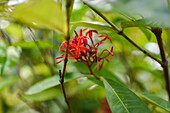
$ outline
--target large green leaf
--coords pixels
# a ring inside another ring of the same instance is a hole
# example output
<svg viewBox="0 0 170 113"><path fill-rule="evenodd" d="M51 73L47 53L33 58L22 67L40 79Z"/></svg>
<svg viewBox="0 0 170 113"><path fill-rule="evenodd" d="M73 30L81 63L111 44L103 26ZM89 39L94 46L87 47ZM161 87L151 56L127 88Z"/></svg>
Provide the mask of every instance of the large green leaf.
<svg viewBox="0 0 170 113"><path fill-rule="evenodd" d="M110 26L106 24L97 22L85 22L82 21L78 22L71 22L71 25L73 25L77 27L78 26L86 27L100 30L111 31L115 31L115 29L114 29Z"/></svg>
<svg viewBox="0 0 170 113"><path fill-rule="evenodd" d="M152 94L145 92L138 92L140 91L136 92L145 99L154 104L164 109L164 110L168 110L166 111L170 112L170 103L167 101L153 94Z"/></svg>
<svg viewBox="0 0 170 113"><path fill-rule="evenodd" d="M150 32L149 32L147 28L145 28L145 26L141 23L134 21L136 22L132 21L123 21L121 24L122 29L123 28L134 27L139 27L140 30L144 33L148 40L150 40L152 36Z"/></svg>
<svg viewBox="0 0 170 113"><path fill-rule="evenodd" d="M28 95L30 95L38 93L50 88L51 88L60 84L59 80L59 76L55 75L57 76L50 77L35 84L30 88L28 90L25 94ZM84 76L75 76L77 77L67 78L69 79L65 78L65 82L69 82L68 81L82 77Z"/></svg>
<svg viewBox="0 0 170 113"><path fill-rule="evenodd" d="M123 86L115 81L108 79L104 79L104 78L102 79L105 87L106 94L107 100L109 104L110 108L112 112L113 113L150 113L150 112L146 105L137 95L127 88Z"/></svg>
<svg viewBox="0 0 170 113"><path fill-rule="evenodd" d="M61 3L57 2L53 0L30 0L16 6L13 11L12 14L15 19L20 22L28 25L33 27L40 28L48 28L54 30L56 30L60 32L65 33L66 31L65 16L62 10L62 6Z"/></svg>
<svg viewBox="0 0 170 113"><path fill-rule="evenodd" d="M12 44L12 45L17 47L18 46L19 46L24 49L32 49L37 48L37 46L34 41L30 41L32 42L17 42ZM38 42L37 42L40 48L47 49L53 48L53 47L52 43L47 42L39 40Z"/></svg>
<svg viewBox="0 0 170 113"><path fill-rule="evenodd" d="M30 95L26 95L26 94L22 96L25 98L25 99L35 101L43 101L51 99L57 97L57 95L58 95L60 91L55 88L49 88L49 89L42 91L42 92Z"/></svg>
<svg viewBox="0 0 170 113"><path fill-rule="evenodd" d="M156 27L169 27L170 29L170 25L169 21L170 15L166 7L165 1L161 0L97 0L93 1L87 0L83 0L85 3L90 5L95 8L96 8L101 11L108 12L118 12L124 15L126 15L136 20L142 18L144 18L140 22L145 24L148 25Z"/></svg>

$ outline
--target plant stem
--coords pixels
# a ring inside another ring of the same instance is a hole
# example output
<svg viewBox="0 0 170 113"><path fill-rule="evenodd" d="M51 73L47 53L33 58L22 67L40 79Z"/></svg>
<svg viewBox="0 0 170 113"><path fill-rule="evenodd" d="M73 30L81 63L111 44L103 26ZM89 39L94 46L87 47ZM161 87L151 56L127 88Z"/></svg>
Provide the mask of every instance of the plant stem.
<svg viewBox="0 0 170 113"><path fill-rule="evenodd" d="M116 30L118 34L122 36L137 48L146 55L153 59L162 65L162 61L153 56L145 50L143 49L132 40L126 35L124 34L122 30L121 30L114 24L105 17L102 13L98 11L88 4L84 2L85 6L86 5L99 15L101 17L110 25Z"/></svg>
<svg viewBox="0 0 170 113"><path fill-rule="evenodd" d="M109 20L100 12L95 9L91 6L85 2L84 1L82 2L90 8L101 17L109 24L117 31L120 32L121 30L114 24Z"/></svg>
<svg viewBox="0 0 170 113"><path fill-rule="evenodd" d="M101 78L96 75L92 70L91 67L87 61L87 67L88 67L90 71L90 75L91 73L96 79L101 80Z"/></svg>
<svg viewBox="0 0 170 113"><path fill-rule="evenodd" d="M153 56L145 50L143 49L132 40L126 35L122 32L118 33L122 36L132 44L146 55L158 62L158 63L162 65L162 61Z"/></svg>
<svg viewBox="0 0 170 113"><path fill-rule="evenodd" d="M67 98L67 97L64 86L64 82L60 81L63 80L61 79L63 75L62 73L61 75L61 70L59 70L60 82L62 91L63 93L63 95L65 99L65 101L68 107L70 113L72 113L71 108L71 107Z"/></svg>
<svg viewBox="0 0 170 113"><path fill-rule="evenodd" d="M71 2L73 1L69 0L66 0L66 16L67 20L66 18L67 23L66 21L67 27L67 33L65 34L65 38L67 42L66 51L64 61L64 65L62 74L61 75L61 70L59 70L60 80L60 82L62 90L65 100L66 103L68 107L70 113L72 113L71 107L67 98L64 86L64 77L65 73L68 60L68 49L70 37L70 28L69 30L70 24L70 12Z"/></svg>
<svg viewBox="0 0 170 113"><path fill-rule="evenodd" d="M162 29L157 28L153 28L152 31L155 35L159 46L161 58L162 60L162 65L164 73L164 75L166 83L166 89L168 93L169 99L170 102L170 77L168 67L168 62L166 58L164 47L162 37Z"/></svg>

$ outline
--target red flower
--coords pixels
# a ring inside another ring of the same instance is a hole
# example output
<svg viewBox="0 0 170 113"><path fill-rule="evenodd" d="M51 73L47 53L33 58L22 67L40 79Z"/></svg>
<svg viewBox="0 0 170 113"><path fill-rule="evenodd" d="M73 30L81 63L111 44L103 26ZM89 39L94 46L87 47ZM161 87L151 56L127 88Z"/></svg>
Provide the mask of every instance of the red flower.
<svg viewBox="0 0 170 113"><path fill-rule="evenodd" d="M94 38L97 38L106 37L100 41L96 43L94 43L93 38L93 33L99 34L98 33L96 30L91 30L87 31L85 35L83 35L83 32L87 30L87 28L83 30L81 28L80 33L79 35L76 31L74 31L75 35L73 39L72 37L69 41L68 54L68 58L70 59L74 59L78 62L82 62L86 65L87 65L89 69L92 72L89 74L93 74L97 79L97 77L92 71L91 66L95 63L97 63L97 70L101 70L102 67L104 63L104 59L105 60L109 62L110 61L106 58L110 55L114 56L113 55L112 50L113 52L113 48L112 46L111 50L105 49L101 52L99 56L97 54L99 45L100 45L107 39L109 39L112 44L112 41L108 36L107 34L96 37ZM64 60L65 51L67 45L67 41L63 41L59 49L59 51L63 51L64 53L60 56L55 58L58 59L62 58L62 60L60 60L56 63L59 63ZM105 51L109 53L106 56L102 56L102 55ZM100 68L99 67L99 62L102 61ZM62 48L63 47L65 48Z"/></svg>

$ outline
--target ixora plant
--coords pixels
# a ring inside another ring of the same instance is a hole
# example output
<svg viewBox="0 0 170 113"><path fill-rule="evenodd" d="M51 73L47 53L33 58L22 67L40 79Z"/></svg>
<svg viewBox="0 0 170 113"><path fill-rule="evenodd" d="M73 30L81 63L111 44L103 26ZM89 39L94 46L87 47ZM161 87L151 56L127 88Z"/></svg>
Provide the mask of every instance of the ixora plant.
<svg viewBox="0 0 170 113"><path fill-rule="evenodd" d="M89 68L90 72L90 73L87 74L92 74L96 79L100 80L100 76L99 78L92 70L92 65L95 63L97 63L97 71L101 69L104 63L104 59L105 60L108 62L110 61L106 58L110 55L114 56L113 55L112 50L113 52L113 47L111 47L111 50L105 49L98 55L98 49L101 44L107 39L109 39L110 43L112 43L111 37L110 39L107 34L94 37L93 38L93 33L99 34L98 33L96 30L90 30L85 33L85 35L83 35L83 31L86 31L86 29L81 29L79 35L75 30L75 36L69 40L68 53L68 58L70 59L74 59L78 62L82 62ZM59 63L64 60L65 56L66 48L67 41L63 41L59 49L59 51L63 51L64 53L60 56L55 58L58 59L63 58L56 63ZM95 40L93 40L98 38L100 38L100 42L95 42ZM109 53L103 57L103 54L105 51ZM103 62L102 63L100 67L99 69L99 62ZM105 38L101 39L103 37ZM64 49L61 48L64 47Z"/></svg>
<svg viewBox="0 0 170 113"><path fill-rule="evenodd" d="M170 0L135 0L1 0L0 3L0 59L0 113L53 113L143 113L170 113L170 60ZM68 60L73 60L74 62L67 64Z"/></svg>

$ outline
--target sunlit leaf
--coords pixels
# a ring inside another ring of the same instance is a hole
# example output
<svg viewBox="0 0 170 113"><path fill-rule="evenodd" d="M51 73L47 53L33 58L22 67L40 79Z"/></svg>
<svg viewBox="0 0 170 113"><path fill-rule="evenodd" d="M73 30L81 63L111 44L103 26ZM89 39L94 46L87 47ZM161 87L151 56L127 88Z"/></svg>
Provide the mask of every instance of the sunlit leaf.
<svg viewBox="0 0 170 113"><path fill-rule="evenodd" d="M108 79L104 79L104 78L102 79L105 87L106 94L107 100L109 104L110 108L113 113L150 113L150 112L145 103L134 93L127 88L123 86L115 81Z"/></svg>
<svg viewBox="0 0 170 113"><path fill-rule="evenodd" d="M15 19L20 22L36 28L46 28L59 31L59 32L64 33L65 33L66 26L65 23L65 19L64 14L62 10L62 6L61 3L57 2L53 0L30 0L16 6L14 9L12 14Z"/></svg>
<svg viewBox="0 0 170 113"><path fill-rule="evenodd" d="M121 26L122 28L135 27L143 27L145 26L141 23L134 21L136 22L130 21L123 21L122 23L121 21Z"/></svg>
<svg viewBox="0 0 170 113"><path fill-rule="evenodd" d="M30 41L32 42L17 42L12 44L12 45L17 47L18 46L19 46L24 49L32 49L37 48L37 46L34 41ZM48 49L53 48L53 45L51 43L43 41L42 42L41 40L37 42L39 47L39 48Z"/></svg>
<svg viewBox="0 0 170 113"><path fill-rule="evenodd" d="M134 21L136 22L132 21L125 21L121 23L121 27L123 28L134 27L139 27L140 30L144 33L148 40L150 40L152 35L151 34L144 25L145 24L143 24L139 22L138 22Z"/></svg>
<svg viewBox="0 0 170 113"><path fill-rule="evenodd" d="M159 0L127 0L112 0L114 1L108 0L94 0L96 1L83 0L85 3L90 5L95 8L96 8L101 11L108 12L117 12L124 15L128 16L136 20L139 19L141 19L140 22L146 25L152 26L155 27L166 27L170 28L170 24L169 21L170 15L166 7L165 1Z"/></svg>
<svg viewBox="0 0 170 113"><path fill-rule="evenodd" d="M46 79L35 84L30 88L28 90L25 94L28 95L30 95L38 93L50 88L56 86L60 84L59 79L59 75L57 76L50 77ZM69 78L67 79L66 77L65 82L69 82L68 81L82 77L84 76L76 76L78 77Z"/></svg>
<svg viewBox="0 0 170 113"><path fill-rule="evenodd" d="M60 92L60 91L55 88L51 88L46 90L45 90L39 93L34 94L30 95L26 95L26 94L22 96L25 98L25 99L35 101L43 101L51 99L56 97Z"/></svg>
<svg viewBox="0 0 170 113"><path fill-rule="evenodd" d="M146 28L140 27L139 29L144 33L148 40L150 40L152 36L151 34Z"/></svg>
<svg viewBox="0 0 170 113"><path fill-rule="evenodd" d="M23 30L21 26L17 24L11 23L13 24L11 24L8 26L4 28L4 31L13 39L19 40L20 38L20 40L23 39Z"/></svg>
<svg viewBox="0 0 170 113"><path fill-rule="evenodd" d="M78 26L91 28L100 30L111 31L117 31L114 29L110 26L106 24L97 22L71 22L71 25Z"/></svg>
<svg viewBox="0 0 170 113"><path fill-rule="evenodd" d="M169 112L170 112L170 103L167 101L153 94L145 92L138 92L140 91L136 92L145 99L154 104L160 107Z"/></svg>

